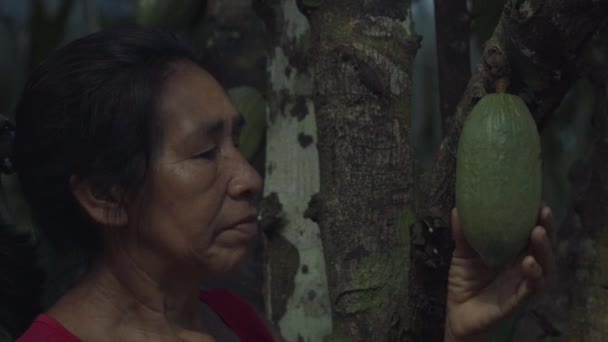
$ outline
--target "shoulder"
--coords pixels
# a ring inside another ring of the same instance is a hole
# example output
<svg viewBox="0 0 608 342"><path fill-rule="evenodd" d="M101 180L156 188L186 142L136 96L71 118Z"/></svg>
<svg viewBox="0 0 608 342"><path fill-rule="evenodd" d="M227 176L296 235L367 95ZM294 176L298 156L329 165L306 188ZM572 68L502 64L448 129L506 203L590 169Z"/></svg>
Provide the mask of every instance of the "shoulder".
<svg viewBox="0 0 608 342"><path fill-rule="evenodd" d="M202 291L200 295L201 300L211 307L233 331L245 341L249 341L252 337L256 337L255 341L282 341L282 339L272 324L260 313L244 299L226 289L213 289L215 290Z"/></svg>
<svg viewBox="0 0 608 342"><path fill-rule="evenodd" d="M247 301L231 291L224 289L215 289L211 290L201 291L200 295L200 299L215 311L223 320L233 322L248 319L259 319L260 317L257 312Z"/></svg>
<svg viewBox="0 0 608 342"><path fill-rule="evenodd" d="M16 340L16 342L80 342L80 340L66 329L63 325L51 317L45 314L40 314L33 322L23 335Z"/></svg>

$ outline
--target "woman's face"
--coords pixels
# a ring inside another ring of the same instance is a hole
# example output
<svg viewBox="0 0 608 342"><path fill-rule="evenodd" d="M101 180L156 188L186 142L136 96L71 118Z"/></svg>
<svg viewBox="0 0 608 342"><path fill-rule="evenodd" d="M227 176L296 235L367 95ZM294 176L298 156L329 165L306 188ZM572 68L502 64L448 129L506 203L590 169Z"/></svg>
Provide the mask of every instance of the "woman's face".
<svg viewBox="0 0 608 342"><path fill-rule="evenodd" d="M192 266L208 275L218 275L233 271L240 265L247 255L257 233L256 214L254 199L260 190L261 178L235 146L243 120L236 111L220 86L209 74L197 66L186 62L176 64L160 99L160 117L163 128L162 140L150 174L149 192L145 209L135 214L139 219L136 231L137 244L155 255L182 265Z"/></svg>

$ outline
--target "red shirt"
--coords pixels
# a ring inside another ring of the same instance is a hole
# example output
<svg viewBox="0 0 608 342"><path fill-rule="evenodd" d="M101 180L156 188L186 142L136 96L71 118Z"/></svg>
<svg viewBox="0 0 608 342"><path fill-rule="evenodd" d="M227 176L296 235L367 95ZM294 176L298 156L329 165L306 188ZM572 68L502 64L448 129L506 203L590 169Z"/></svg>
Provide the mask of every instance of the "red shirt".
<svg viewBox="0 0 608 342"><path fill-rule="evenodd" d="M270 333L253 308L245 301L239 297L224 289L217 289L200 293L200 299L210 307L243 342L272 342L273 339ZM82 342L79 338L74 335L61 324L50 316L45 314L40 314L28 329L16 342Z"/></svg>

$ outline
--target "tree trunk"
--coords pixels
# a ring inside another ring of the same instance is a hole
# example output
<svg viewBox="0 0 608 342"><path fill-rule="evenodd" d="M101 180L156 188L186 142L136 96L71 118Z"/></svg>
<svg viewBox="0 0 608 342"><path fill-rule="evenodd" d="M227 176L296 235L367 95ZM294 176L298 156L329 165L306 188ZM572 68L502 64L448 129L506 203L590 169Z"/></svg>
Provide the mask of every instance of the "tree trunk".
<svg viewBox="0 0 608 342"><path fill-rule="evenodd" d="M594 108L592 122L592 144L588 152L572 165L569 174L571 189L571 205L557 232L557 246L558 268L555 275L548 284L548 291L542 296L534 301L528 314L517 329L523 342L534 341L602 341L608 333L606 327L608 296L606 292L607 279L605 261L608 255L606 228L608 221L608 181L605 176L608 172L608 164L605 157L608 152L608 111L606 87L608 80L608 64L605 59L608 54L608 20L590 43L581 59L583 73L594 87Z"/></svg>
<svg viewBox="0 0 608 342"><path fill-rule="evenodd" d="M310 61L310 35L308 21L299 11L295 0L268 0L257 3L258 11L264 19L272 37L269 53L268 69L269 83L267 128L266 171L263 200L261 205L262 227L266 231L265 295L267 315L278 326L283 337L288 341L320 341L331 331L331 318L322 245L317 224L303 216L313 195L319 191L319 178L315 112L312 99L313 91L313 70Z"/></svg>
<svg viewBox="0 0 608 342"><path fill-rule="evenodd" d="M585 58L587 72L594 87L594 114L593 118L594 142L588 163L589 167L585 178L586 182L581 183L587 186L577 191L582 195L574 199L573 209L579 215L584 239L578 239L578 246L574 249L578 267L576 280L578 281L573 287L573 306L569 320L568 335L570 341L601 341L608 335L608 275L607 271L608 253L608 189L608 161L606 157L608 153L608 64L606 60L608 53L608 20L606 20L602 28L591 43L589 53Z"/></svg>
<svg viewBox="0 0 608 342"><path fill-rule="evenodd" d="M577 242L576 246L570 245L574 263L570 263L569 267L564 267L561 271L570 271L570 278L562 277L562 281L570 281L573 298L573 306L570 312L569 326L567 331L568 341L602 341L608 334L608 297L605 293L608 286L608 275L605 270L608 260L608 232L606 228L608 220L608 161L605 157L608 153L608 113L606 101L607 97L605 84L596 88L595 99L594 127L596 136L590 160L584 166L587 172L583 173L586 187L580 197L574 199L572 214L580 217L581 229L575 238ZM577 275L573 279L572 274Z"/></svg>
<svg viewBox="0 0 608 342"><path fill-rule="evenodd" d="M330 341L397 341L406 339L408 329L407 304L407 280L409 260L409 226L413 221L414 192L413 187L414 154L410 142L410 116L411 66L420 40L413 30L409 1L384 0L364 1L338 0L334 1L302 1L302 10L310 14L312 33L316 93L315 97L321 182L320 197L311 205L311 212L317 212L324 247L332 309L333 329Z"/></svg>
<svg viewBox="0 0 608 342"><path fill-rule="evenodd" d="M469 48L471 22L467 7L467 0L434 0L438 66L440 109L443 131L447 131L449 124L449 118L454 114L457 105L463 94L470 76L470 57Z"/></svg>

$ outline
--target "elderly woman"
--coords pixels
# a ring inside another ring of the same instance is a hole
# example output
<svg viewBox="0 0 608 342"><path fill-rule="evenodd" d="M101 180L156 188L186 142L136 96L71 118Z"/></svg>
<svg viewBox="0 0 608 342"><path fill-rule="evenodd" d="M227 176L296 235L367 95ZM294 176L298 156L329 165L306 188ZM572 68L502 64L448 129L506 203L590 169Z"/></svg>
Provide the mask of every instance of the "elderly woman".
<svg viewBox="0 0 608 342"><path fill-rule="evenodd" d="M261 188L261 178L238 151L236 143L243 121L216 80L204 70L197 55L174 35L156 30L124 29L90 34L58 50L33 72L25 87L16 112L15 163L24 194L30 206L38 229L57 247L86 252L86 270L74 285L45 312L37 317L19 341L267 341L280 340L273 328L243 300L225 290L201 292L199 288L205 280L234 272L245 260L257 233L255 199ZM490 273L462 237L455 211L452 223L456 245L449 278L446 341L471 341L509 313L539 288L552 259L551 247L544 228L550 225L550 210L544 207L539 216L539 226L532 232L530 253L493 281Z"/></svg>

